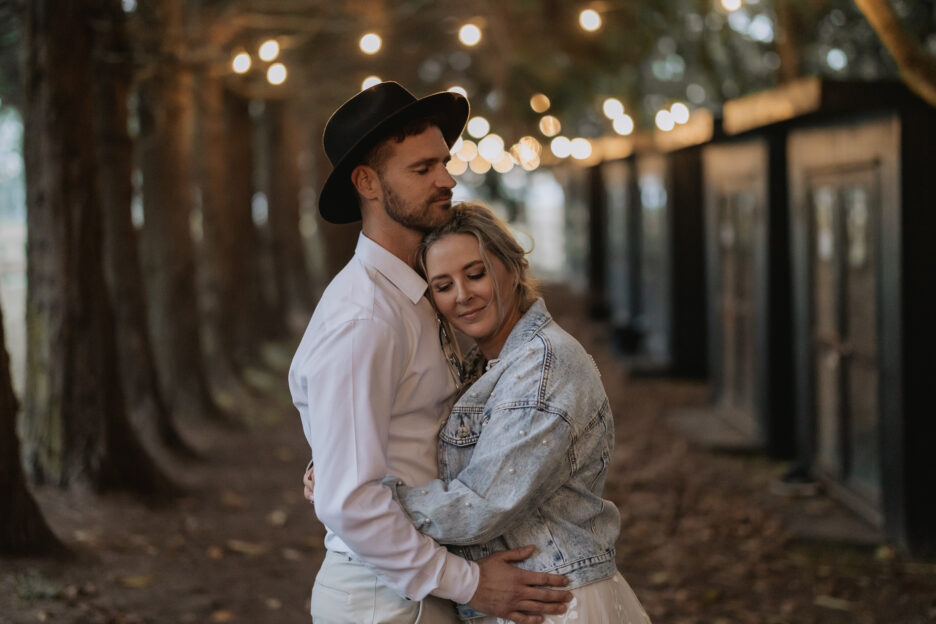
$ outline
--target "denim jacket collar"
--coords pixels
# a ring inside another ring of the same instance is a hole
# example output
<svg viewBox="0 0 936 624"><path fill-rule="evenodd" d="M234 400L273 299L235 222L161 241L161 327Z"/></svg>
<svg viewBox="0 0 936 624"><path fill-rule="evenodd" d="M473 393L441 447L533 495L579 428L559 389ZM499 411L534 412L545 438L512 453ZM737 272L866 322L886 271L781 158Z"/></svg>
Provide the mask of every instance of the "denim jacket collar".
<svg viewBox="0 0 936 624"><path fill-rule="evenodd" d="M532 339L552 318L546 307L542 298L538 298L518 321L510 333L498 357L492 361L502 360L514 351L520 348Z"/></svg>

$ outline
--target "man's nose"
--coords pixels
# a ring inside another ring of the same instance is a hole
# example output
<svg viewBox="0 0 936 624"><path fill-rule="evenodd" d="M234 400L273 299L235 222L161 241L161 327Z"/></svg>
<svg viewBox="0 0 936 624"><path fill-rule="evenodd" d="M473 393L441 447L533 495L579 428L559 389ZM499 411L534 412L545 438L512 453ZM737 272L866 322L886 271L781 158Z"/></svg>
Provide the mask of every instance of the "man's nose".
<svg viewBox="0 0 936 624"><path fill-rule="evenodd" d="M443 166L439 175L436 182L439 187L452 189L456 185L456 181L453 176L449 172L447 167Z"/></svg>

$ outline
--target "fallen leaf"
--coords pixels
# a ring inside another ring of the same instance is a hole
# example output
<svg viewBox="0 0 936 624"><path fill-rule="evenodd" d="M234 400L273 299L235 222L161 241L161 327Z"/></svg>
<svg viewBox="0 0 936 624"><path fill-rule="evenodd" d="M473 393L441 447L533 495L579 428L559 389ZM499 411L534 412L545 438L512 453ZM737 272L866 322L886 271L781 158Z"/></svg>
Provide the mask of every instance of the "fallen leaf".
<svg viewBox="0 0 936 624"><path fill-rule="evenodd" d="M242 510L247 508L249 505L249 501L244 497L232 491L226 490L222 491L221 499L222 505L229 508Z"/></svg>
<svg viewBox="0 0 936 624"><path fill-rule="evenodd" d="M285 525L288 519L288 515L286 511L281 509L276 509L267 515L267 522L271 525L276 527L280 527Z"/></svg>
<svg viewBox="0 0 936 624"><path fill-rule="evenodd" d="M221 560L224 556L224 552L220 547L216 546L211 546L208 550L208 554L209 558L217 560Z"/></svg>
<svg viewBox="0 0 936 624"><path fill-rule="evenodd" d="M282 556L287 560L294 561L298 561L302 559L302 554L298 551L294 549L288 548L284 548L282 551Z"/></svg>
<svg viewBox="0 0 936 624"><path fill-rule="evenodd" d="M50 617L49 613L43 610L39 610L36 615L38 621L43 622L48 621Z"/></svg>
<svg viewBox="0 0 936 624"><path fill-rule="evenodd" d="M153 583L154 579L152 575L137 575L133 576L129 576L118 578L119 582L123 587L138 589L148 587Z"/></svg>
<svg viewBox="0 0 936 624"><path fill-rule="evenodd" d="M303 539L303 544L309 547L314 548L320 548L324 547L324 536L320 535L313 535L307 537Z"/></svg>
<svg viewBox="0 0 936 624"><path fill-rule="evenodd" d="M267 598L265 602L268 609L273 610L277 610L282 608L282 603L279 599L275 598Z"/></svg>
<svg viewBox="0 0 936 624"><path fill-rule="evenodd" d="M225 610L217 610L211 614L211 620L215 622L228 622L233 620L235 616L232 612Z"/></svg>
<svg viewBox="0 0 936 624"><path fill-rule="evenodd" d="M235 539L231 539L226 542L228 549L235 552L249 556L255 556L263 554L267 551L267 547L262 544L258 544Z"/></svg>
<svg viewBox="0 0 936 624"><path fill-rule="evenodd" d="M278 447L274 452L277 459L283 462L291 462L294 458L294 454L292 450L288 448L284 447Z"/></svg>
<svg viewBox="0 0 936 624"><path fill-rule="evenodd" d="M820 595L815 597L814 602L815 605L835 610L846 611L852 611L852 606L850 602L846 600L827 595Z"/></svg>

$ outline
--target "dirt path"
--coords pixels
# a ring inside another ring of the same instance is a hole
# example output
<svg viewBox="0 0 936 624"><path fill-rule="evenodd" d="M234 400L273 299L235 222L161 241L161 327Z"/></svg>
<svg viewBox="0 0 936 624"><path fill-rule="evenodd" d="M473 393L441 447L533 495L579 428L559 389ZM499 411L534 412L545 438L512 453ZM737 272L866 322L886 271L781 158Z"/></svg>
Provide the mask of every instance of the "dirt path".
<svg viewBox="0 0 936 624"><path fill-rule="evenodd" d="M550 307L562 324L580 338L597 360L617 418L617 447L607 493L622 510L622 533L618 546L618 564L657 624L760 623L764 624L915 623L936 622L936 564L904 561L889 548L854 548L799 541L789 535L781 519L790 502L770 494L767 486L785 467L759 457L718 456L696 448L664 424L667 408L704 404L708 393L703 385L670 381L630 379L622 362L605 349L604 328L582 320L578 299L552 296ZM271 422L240 433L202 426L188 431L206 453L206 461L175 466L173 474L189 491L172 505L152 508L131 497L42 489L36 494L52 526L76 553L70 561L0 560L0 624L47 621L70 623L173 623L177 622L310 623L306 609L308 592L322 557L322 529L300 494L299 476L306 459L306 445L283 385L275 387L261 419ZM820 496L804 508L819 513L830 503Z"/></svg>

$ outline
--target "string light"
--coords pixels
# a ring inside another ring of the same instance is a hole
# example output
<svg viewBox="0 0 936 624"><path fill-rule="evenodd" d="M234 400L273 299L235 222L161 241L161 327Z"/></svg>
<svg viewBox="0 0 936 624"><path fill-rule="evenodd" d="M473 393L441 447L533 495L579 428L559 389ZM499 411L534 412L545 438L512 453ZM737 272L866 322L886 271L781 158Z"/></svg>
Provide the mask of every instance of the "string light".
<svg viewBox="0 0 936 624"><path fill-rule="evenodd" d="M687 123L690 117L690 112L687 106L680 102L676 102L671 106L670 111L673 121L677 124L683 124Z"/></svg>
<svg viewBox="0 0 936 624"><path fill-rule="evenodd" d="M602 21L600 15L595 11L591 9L584 9L579 16L579 22L581 27L588 32L593 32L597 30L601 27Z"/></svg>
<svg viewBox="0 0 936 624"><path fill-rule="evenodd" d="M460 94L464 97L467 97L467 91L463 87L455 85L448 88L447 91Z"/></svg>
<svg viewBox="0 0 936 624"><path fill-rule="evenodd" d="M478 142L478 153L487 160L492 163L496 161L504 150L504 142L502 138L496 134L489 134Z"/></svg>
<svg viewBox="0 0 936 624"><path fill-rule="evenodd" d="M469 164L470 169L474 172L478 174L484 174L488 172L491 168L491 163L480 155L477 155Z"/></svg>
<svg viewBox="0 0 936 624"><path fill-rule="evenodd" d="M470 47L479 43L481 39L481 30L475 24L464 24L459 31L459 40L465 45Z"/></svg>
<svg viewBox="0 0 936 624"><path fill-rule="evenodd" d="M267 79L270 84L277 85L282 84L286 79L287 75L287 71L285 67L282 63L274 63L267 69Z"/></svg>
<svg viewBox="0 0 936 624"><path fill-rule="evenodd" d="M359 44L361 50L365 53L371 55L376 54L380 49L382 44L382 40L380 36L374 33L367 33L361 37Z"/></svg>
<svg viewBox="0 0 936 624"><path fill-rule="evenodd" d="M550 148L552 152L556 157L564 159L571 155L572 148L571 145L571 141L566 137L560 136L553 139L550 144Z"/></svg>
<svg viewBox="0 0 936 624"><path fill-rule="evenodd" d="M280 46L276 40L271 39L264 42L260 47L258 51L258 55L261 60L268 62L276 59L280 51Z"/></svg>
<svg viewBox="0 0 936 624"><path fill-rule="evenodd" d="M732 12L737 10L741 8L742 4L742 0L721 0L721 4L727 11Z"/></svg>
<svg viewBox="0 0 936 624"><path fill-rule="evenodd" d="M545 94L537 93L531 97L530 104L533 111L537 113L542 113L546 111L550 108L551 103L549 99Z"/></svg>
<svg viewBox="0 0 936 624"><path fill-rule="evenodd" d="M539 129L545 136L550 137L556 136L561 130L561 124L557 118L551 115L547 115L542 117L539 123Z"/></svg>
<svg viewBox="0 0 936 624"><path fill-rule="evenodd" d="M634 121L628 114L624 114L614 120L613 125L613 129L617 134L625 136L632 134L634 130Z"/></svg>
<svg viewBox="0 0 936 624"><path fill-rule="evenodd" d="M487 135L490 130L490 123L483 117L477 116L470 119L467 124L467 130L469 134L475 138L480 139Z"/></svg>
<svg viewBox="0 0 936 624"><path fill-rule="evenodd" d="M458 158L453 158L446 163L446 168L451 175L456 176L463 174L468 168L468 163Z"/></svg>
<svg viewBox="0 0 936 624"><path fill-rule="evenodd" d="M234 58L232 62L232 67L235 72L241 74L245 73L250 69L251 63L251 57L245 52L239 52Z"/></svg>
<svg viewBox="0 0 936 624"><path fill-rule="evenodd" d="M381 78L377 76L371 75L364 79L361 86L362 91L382 82Z"/></svg>
<svg viewBox="0 0 936 624"><path fill-rule="evenodd" d="M575 138L570 143L572 157L579 160L583 160L592 155L592 148L591 144L587 139L581 138Z"/></svg>
<svg viewBox="0 0 936 624"><path fill-rule="evenodd" d="M672 115L668 110L660 110L655 117L656 126L661 130L665 132L671 131L675 125Z"/></svg>
<svg viewBox="0 0 936 624"><path fill-rule="evenodd" d="M612 120L613 120L624 114L624 106L618 99L611 97L604 100L602 108L605 116Z"/></svg>

